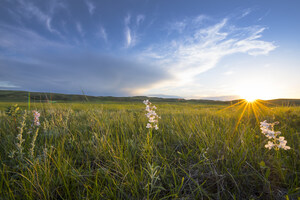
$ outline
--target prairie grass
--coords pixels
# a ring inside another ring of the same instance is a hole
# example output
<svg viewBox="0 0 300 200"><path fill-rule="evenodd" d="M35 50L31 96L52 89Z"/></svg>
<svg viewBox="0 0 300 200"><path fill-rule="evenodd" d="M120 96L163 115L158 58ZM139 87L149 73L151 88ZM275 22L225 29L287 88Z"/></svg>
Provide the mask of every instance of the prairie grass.
<svg viewBox="0 0 300 200"><path fill-rule="evenodd" d="M20 133L20 128L15 128L14 120L4 112L6 108L14 103L0 103L0 199L189 199L297 199L300 195L300 107L273 107L260 112L256 118L253 112L246 111L241 119L241 110L234 107L227 109L223 106L182 103L154 103L157 107L157 112L161 118L158 123L160 129L152 130L151 153L150 159L147 148L147 120L144 103L108 103L82 104L78 103L36 104L32 105L32 110L36 110L41 114L40 119L41 125L37 128L32 125L33 116L31 112L26 111L26 104L19 104L21 114L17 118L18 127L22 126L22 143L20 148L17 137ZM281 122L277 127L288 142L291 149L287 151L275 151L264 148L267 140L259 129L259 122L264 120ZM21 147L23 156L18 155Z"/></svg>

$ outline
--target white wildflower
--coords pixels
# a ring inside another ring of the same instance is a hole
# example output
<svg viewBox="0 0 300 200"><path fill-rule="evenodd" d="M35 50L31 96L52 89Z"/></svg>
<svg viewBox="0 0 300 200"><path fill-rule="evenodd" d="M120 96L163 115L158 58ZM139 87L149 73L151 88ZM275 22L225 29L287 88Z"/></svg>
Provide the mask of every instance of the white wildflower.
<svg viewBox="0 0 300 200"><path fill-rule="evenodd" d="M148 122L146 128L155 128L155 130L158 130L159 129L157 123L158 123L158 119L160 118L155 111L156 108L157 110L157 107L153 105L154 106L151 106L151 102L148 100L144 100L143 102L146 106L145 110L148 112L144 115L146 115L148 119Z"/></svg>
<svg viewBox="0 0 300 200"><path fill-rule="evenodd" d="M260 122L261 126L260 124L261 128L263 127L264 128L268 128L269 126L269 122L268 124L266 120L262 121L264 122Z"/></svg>
<svg viewBox="0 0 300 200"><path fill-rule="evenodd" d="M152 104L148 101L150 100L145 100L143 102L145 105Z"/></svg>
<svg viewBox="0 0 300 200"><path fill-rule="evenodd" d="M288 141L284 140L286 138L283 137L279 137L278 141L279 141L278 149L279 148L283 148L281 149L287 150L291 148L289 146L286 146L287 142Z"/></svg>
<svg viewBox="0 0 300 200"><path fill-rule="evenodd" d="M276 145L272 142L270 141L267 142L269 143L265 145L265 148L267 148L271 149Z"/></svg>
<svg viewBox="0 0 300 200"><path fill-rule="evenodd" d="M145 109L148 113L150 110L150 106L148 105L146 105L146 109Z"/></svg>
<svg viewBox="0 0 300 200"><path fill-rule="evenodd" d="M34 118L34 125L36 126L40 126L39 117L40 117L40 113L34 110L33 112Z"/></svg>
<svg viewBox="0 0 300 200"><path fill-rule="evenodd" d="M282 136L277 139L281 142L285 141L283 136Z"/></svg>
<svg viewBox="0 0 300 200"><path fill-rule="evenodd" d="M149 121L150 123L154 123L155 121L155 116L151 116L150 118L149 116Z"/></svg>
<svg viewBox="0 0 300 200"><path fill-rule="evenodd" d="M275 131L274 128L275 125L279 124L279 122L269 123L268 124L266 120L262 122L260 122L260 128L262 132L267 138L272 140L273 141L268 141L268 144L265 145L265 147L271 149L274 147L275 150L283 149L286 150L290 149L290 147L285 145L287 144L287 142L283 136L279 137L278 136L282 133L279 131Z"/></svg>

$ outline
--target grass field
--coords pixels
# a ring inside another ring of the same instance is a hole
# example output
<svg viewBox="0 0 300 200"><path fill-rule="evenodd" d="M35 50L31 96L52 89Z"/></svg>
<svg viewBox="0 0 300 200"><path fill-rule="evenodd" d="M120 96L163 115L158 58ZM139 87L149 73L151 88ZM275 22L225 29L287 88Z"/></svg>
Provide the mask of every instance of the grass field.
<svg viewBox="0 0 300 200"><path fill-rule="evenodd" d="M161 117L158 122L158 130L146 129L147 121L145 106L142 102L70 103L36 103L31 105L31 110L37 110L40 114L40 126L34 126L32 112L27 111L27 103L18 103L20 110L9 115L4 111L13 103L1 102L0 107L0 199L191 199L300 199L300 107L291 107L270 106L254 111L236 106L225 109L228 105L209 105L193 103L173 103L153 102L157 107L156 113ZM268 140L261 132L259 123L264 120L271 122L280 121L274 128L281 131L291 149L270 150L264 147Z"/></svg>

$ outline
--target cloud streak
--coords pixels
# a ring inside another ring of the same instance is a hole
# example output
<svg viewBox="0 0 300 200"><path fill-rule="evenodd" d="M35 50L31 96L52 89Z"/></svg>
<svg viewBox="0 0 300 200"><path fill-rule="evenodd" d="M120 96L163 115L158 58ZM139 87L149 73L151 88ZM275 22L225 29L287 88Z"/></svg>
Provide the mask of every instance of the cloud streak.
<svg viewBox="0 0 300 200"><path fill-rule="evenodd" d="M106 42L108 41L106 29L102 26L100 26L99 31L98 33L101 38Z"/></svg>
<svg viewBox="0 0 300 200"><path fill-rule="evenodd" d="M76 28L78 32L81 36L82 37L83 37L85 33L84 33L81 23L77 22L76 24Z"/></svg>
<svg viewBox="0 0 300 200"><path fill-rule="evenodd" d="M134 33L130 27L131 15L128 14L125 18L124 21L125 27L124 31L125 39L125 47L128 48L134 46L136 41L135 38L135 37Z"/></svg>
<svg viewBox="0 0 300 200"><path fill-rule="evenodd" d="M203 28L199 28L188 33L181 34L178 38L160 45L154 45L141 55L146 59L156 60L156 64L162 66L175 78L172 80L165 82L165 84L160 86L162 88L167 88L171 91L181 87L186 88L192 83L198 75L207 71L215 67L221 59L227 56L239 53L244 53L252 56L265 55L276 48L273 42L268 42L261 39L262 33L265 29L264 27L255 26L245 27L236 27L230 24L229 19L225 18L214 25ZM180 30L184 29L189 29L192 24L195 20L191 20L191 23L184 21L178 22Z"/></svg>
<svg viewBox="0 0 300 200"><path fill-rule="evenodd" d="M96 7L95 6L92 2L88 1L85 2L88 8L88 10L91 16L92 14L93 16Z"/></svg>
<svg viewBox="0 0 300 200"><path fill-rule="evenodd" d="M57 6L61 6L61 4L50 3L49 8L50 6L48 13L43 11L37 6L31 2L20 0L16 1L19 3L20 7L19 13L25 17L29 18L34 17L34 18L45 26L49 32L56 34L61 37L62 37L61 33L52 26L52 21L53 15Z"/></svg>
<svg viewBox="0 0 300 200"><path fill-rule="evenodd" d="M40 52L50 48L61 49L65 49L67 46L68 48L71 46L64 43L57 41L50 40L29 29L25 28L17 27L12 26L3 24L0 23L0 47L5 48L7 53L12 54L29 55L27 56L29 59L31 53L36 52Z"/></svg>
<svg viewBox="0 0 300 200"><path fill-rule="evenodd" d="M133 17L133 20L130 14L128 14L124 19L125 29L124 27L125 43L125 48L127 48L134 47L137 43L137 31L140 25L144 22L145 18L145 15L140 14L136 16L135 21Z"/></svg>
<svg viewBox="0 0 300 200"><path fill-rule="evenodd" d="M138 27L145 19L145 16L140 14L140 16L139 14L136 18L136 23Z"/></svg>

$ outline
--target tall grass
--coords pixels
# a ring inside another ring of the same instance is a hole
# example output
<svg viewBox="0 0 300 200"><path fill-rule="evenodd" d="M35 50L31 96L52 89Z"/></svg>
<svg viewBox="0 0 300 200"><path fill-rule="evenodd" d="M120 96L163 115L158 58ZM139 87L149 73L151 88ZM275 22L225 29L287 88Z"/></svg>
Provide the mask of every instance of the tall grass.
<svg viewBox="0 0 300 200"><path fill-rule="evenodd" d="M18 119L18 127L24 122L22 130L22 160L18 155L18 141L17 137L20 133L20 129L16 129L11 117L0 111L0 199L177 199L296 199L300 194L299 184L300 166L300 107L272 107L259 115L258 121L252 113L245 113L238 125L241 111L234 107L223 111L221 106L208 106L197 104L168 104L160 103L156 104L158 113L161 117L158 130L152 129L151 148L151 160L146 148L148 131L145 127L147 123L144 106L142 103L104 104L38 104L32 105L32 109L38 110L41 114L40 119L41 124L38 129L32 127L33 115L29 112L24 112ZM287 140L291 150L285 151L279 151L269 150L264 147L267 140L258 128L261 120L280 121L278 128ZM4 110L8 103L0 103L0 110ZM20 104L21 111L26 109L26 105Z"/></svg>

